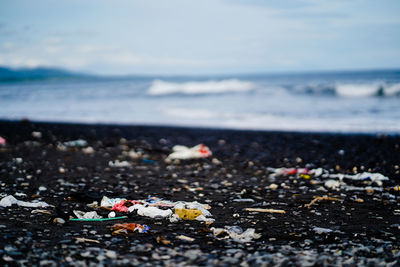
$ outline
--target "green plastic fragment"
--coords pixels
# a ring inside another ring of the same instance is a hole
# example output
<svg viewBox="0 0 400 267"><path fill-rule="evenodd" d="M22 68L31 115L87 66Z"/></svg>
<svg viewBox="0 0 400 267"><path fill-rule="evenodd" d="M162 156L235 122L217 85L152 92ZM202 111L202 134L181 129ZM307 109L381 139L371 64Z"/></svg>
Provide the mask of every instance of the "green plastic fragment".
<svg viewBox="0 0 400 267"><path fill-rule="evenodd" d="M111 220L124 219L128 217L126 216L122 216L120 217L109 218L105 218L89 219L81 219L77 218L69 219L71 221L106 221Z"/></svg>

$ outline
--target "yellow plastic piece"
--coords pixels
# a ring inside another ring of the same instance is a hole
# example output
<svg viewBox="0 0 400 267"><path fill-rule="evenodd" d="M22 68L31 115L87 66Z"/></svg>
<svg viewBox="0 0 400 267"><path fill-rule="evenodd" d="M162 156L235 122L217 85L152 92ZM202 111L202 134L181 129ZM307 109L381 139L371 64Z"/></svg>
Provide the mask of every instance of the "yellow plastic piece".
<svg viewBox="0 0 400 267"><path fill-rule="evenodd" d="M177 214L181 219L188 220L193 220L197 218L198 216L203 215L202 211L197 209L175 209L175 214Z"/></svg>
<svg viewBox="0 0 400 267"><path fill-rule="evenodd" d="M309 179L312 177L310 175L306 174L300 174L300 178L301 177L305 179Z"/></svg>

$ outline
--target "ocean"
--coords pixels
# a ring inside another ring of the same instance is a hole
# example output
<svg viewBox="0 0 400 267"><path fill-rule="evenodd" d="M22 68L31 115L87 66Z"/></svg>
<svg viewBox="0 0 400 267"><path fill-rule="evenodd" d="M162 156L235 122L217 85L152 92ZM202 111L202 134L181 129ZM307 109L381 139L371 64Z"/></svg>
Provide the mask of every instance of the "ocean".
<svg viewBox="0 0 400 267"><path fill-rule="evenodd" d="M0 119L17 120L25 118L36 121L98 123L203 127L239 129L299 131L305 132L370 133L400 134L400 70L386 71L335 72L254 75L198 76L191 77L155 76L109 77L81 77L57 79L44 79L29 81L0 82Z"/></svg>

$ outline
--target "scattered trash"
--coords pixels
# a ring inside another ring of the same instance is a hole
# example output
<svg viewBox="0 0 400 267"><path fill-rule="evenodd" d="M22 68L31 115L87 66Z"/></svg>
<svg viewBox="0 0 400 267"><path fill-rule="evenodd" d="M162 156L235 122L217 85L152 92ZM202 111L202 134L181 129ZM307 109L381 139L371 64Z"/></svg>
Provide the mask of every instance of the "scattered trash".
<svg viewBox="0 0 400 267"><path fill-rule="evenodd" d="M331 189L335 189L340 188L340 183L339 181L330 179L331 180L327 180L324 184L325 187Z"/></svg>
<svg viewBox="0 0 400 267"><path fill-rule="evenodd" d="M86 140L78 139L79 140L75 140L64 142L63 144L67 147L84 147L88 145L88 144Z"/></svg>
<svg viewBox="0 0 400 267"><path fill-rule="evenodd" d="M178 159L182 159L182 160L186 159L190 159L201 158L210 157L212 154L211 150L206 146L202 144L200 144L190 148L185 146L179 145L177 145L172 148L173 152L166 158L171 160Z"/></svg>
<svg viewBox="0 0 400 267"><path fill-rule="evenodd" d="M98 215L96 211L86 212L80 211L78 210L74 210L73 212L78 219L96 219L103 218L99 215Z"/></svg>
<svg viewBox="0 0 400 267"><path fill-rule="evenodd" d="M241 227L237 226L225 226L225 228L211 228L215 237L222 239L232 238L235 242L241 243L245 243L250 242L254 239L258 239L262 235L255 233L255 229L251 228L248 228L245 232Z"/></svg>
<svg viewBox="0 0 400 267"><path fill-rule="evenodd" d="M319 201L325 200L332 201L340 201L340 199L334 197L322 196L318 196L316 197L309 203L304 205L304 206L309 208L310 207L314 204Z"/></svg>
<svg viewBox="0 0 400 267"><path fill-rule="evenodd" d="M111 167L130 167L131 165L132 164L127 161L123 161L115 160L115 162L109 161L108 165Z"/></svg>
<svg viewBox="0 0 400 267"><path fill-rule="evenodd" d="M112 226L111 225L112 234L127 234L136 232L141 233L147 233L150 228L146 225L142 225L133 223L124 223L122 224L116 224Z"/></svg>
<svg viewBox="0 0 400 267"><path fill-rule="evenodd" d="M104 196L101 201L100 206L106 208L112 208L115 204L119 203L123 200L127 200L126 199L120 198L113 198L111 199L106 196Z"/></svg>
<svg viewBox="0 0 400 267"><path fill-rule="evenodd" d="M179 218L183 219L184 220L195 220L198 216L203 215L202 211L197 209L175 209L175 214L179 216Z"/></svg>
<svg viewBox="0 0 400 267"><path fill-rule="evenodd" d="M115 212L111 212L108 214L108 218L115 218L116 217L116 213Z"/></svg>
<svg viewBox="0 0 400 267"><path fill-rule="evenodd" d="M72 221L103 221L116 220L129 218L126 216L119 216L121 217L107 218L98 218L88 219L72 218L68 220Z"/></svg>
<svg viewBox="0 0 400 267"><path fill-rule="evenodd" d="M75 237L76 241L79 243L89 242L92 243L98 243L99 245L100 241L92 239L77 237Z"/></svg>
<svg viewBox="0 0 400 267"><path fill-rule="evenodd" d="M9 207L15 204L19 206L26 207L35 208L42 207L51 207L51 205L50 205L45 202L33 201L35 202L27 202L19 200L18 200L14 197L12 195L8 195L0 200L0 207Z"/></svg>
<svg viewBox="0 0 400 267"><path fill-rule="evenodd" d="M128 212L130 207L134 205L139 203L138 202L129 200L122 200L122 201L113 205L112 210L115 210L121 212Z"/></svg>
<svg viewBox="0 0 400 267"><path fill-rule="evenodd" d="M172 210L168 209L169 210L163 210L156 207L147 207L143 205L139 204L137 204L129 208L130 213L131 212L135 210L136 210L138 215L143 216L154 218L158 218L156 217L162 218L169 217L173 214Z"/></svg>
<svg viewBox="0 0 400 267"><path fill-rule="evenodd" d="M149 198L145 200L130 200L119 198L111 199L105 196L101 199L101 207L121 212L136 212L138 215L153 218L169 218L171 222L176 222L182 219L203 221L209 223L215 222L213 218L206 218L212 216L208 209L212 208L208 205L201 204L197 202L182 202L184 201L174 202L149 196Z"/></svg>
<svg viewBox="0 0 400 267"><path fill-rule="evenodd" d="M182 235L180 235L176 237L178 239L189 242L193 242L195 240L194 238Z"/></svg>
<svg viewBox="0 0 400 267"><path fill-rule="evenodd" d="M255 208L247 208L244 210L251 212L255 212L272 213L279 213L284 214L287 212L284 210L275 209L271 209Z"/></svg>

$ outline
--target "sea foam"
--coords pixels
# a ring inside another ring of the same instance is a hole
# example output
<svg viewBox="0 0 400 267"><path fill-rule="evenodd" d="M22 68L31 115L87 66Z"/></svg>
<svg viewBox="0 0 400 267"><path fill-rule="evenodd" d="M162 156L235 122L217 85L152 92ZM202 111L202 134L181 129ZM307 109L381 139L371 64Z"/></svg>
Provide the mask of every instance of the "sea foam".
<svg viewBox="0 0 400 267"><path fill-rule="evenodd" d="M167 82L162 80L154 80L148 90L148 95L159 95L182 94L190 95L197 94L218 94L232 92L245 92L254 89L254 84L250 82L243 81L235 79L228 79L230 80L210 81L195 81L180 83L171 82Z"/></svg>

